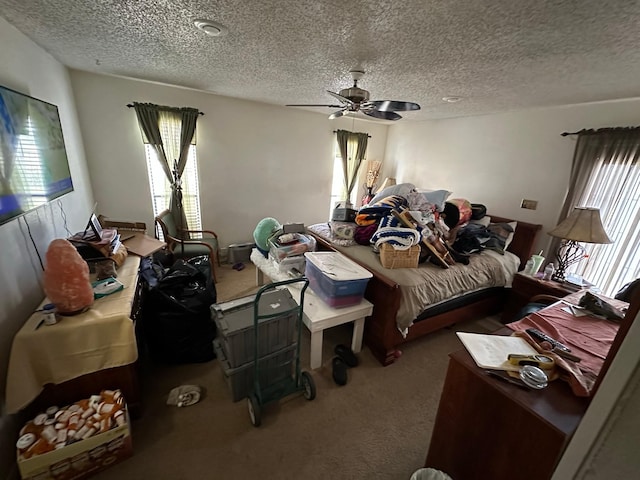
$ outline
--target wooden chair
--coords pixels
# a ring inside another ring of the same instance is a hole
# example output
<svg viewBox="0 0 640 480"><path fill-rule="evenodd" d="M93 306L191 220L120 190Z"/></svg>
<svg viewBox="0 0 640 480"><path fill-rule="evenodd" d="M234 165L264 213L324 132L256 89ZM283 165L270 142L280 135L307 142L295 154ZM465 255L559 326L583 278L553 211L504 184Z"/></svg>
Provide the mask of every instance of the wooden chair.
<svg viewBox="0 0 640 480"><path fill-rule="evenodd" d="M155 217L155 221L162 231L168 250L177 258L182 258L186 259L203 255L207 255L210 259L212 275L214 282L217 282L214 263L220 266L218 237L216 233L210 230L193 230L181 229L176 225L170 210L167 209ZM184 236L189 237L193 234L201 234L202 238L197 239L185 238L180 238Z"/></svg>
<svg viewBox="0 0 640 480"><path fill-rule="evenodd" d="M518 311L515 315L513 319L509 321L509 323L517 321L532 313L534 313L562 299L553 295L543 294L538 294L529 299L529 302Z"/></svg>

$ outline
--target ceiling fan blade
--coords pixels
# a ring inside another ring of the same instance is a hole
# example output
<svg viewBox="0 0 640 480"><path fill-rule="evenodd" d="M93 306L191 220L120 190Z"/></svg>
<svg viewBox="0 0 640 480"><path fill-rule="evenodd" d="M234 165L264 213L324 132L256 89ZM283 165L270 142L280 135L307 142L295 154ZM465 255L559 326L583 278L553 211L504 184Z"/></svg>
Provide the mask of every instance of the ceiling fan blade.
<svg viewBox="0 0 640 480"><path fill-rule="evenodd" d="M344 109L337 111L330 115L329 118L331 120L338 118L347 114L348 112L348 111L345 107Z"/></svg>
<svg viewBox="0 0 640 480"><path fill-rule="evenodd" d="M400 115L394 112L390 111L368 110L361 110L364 114L375 118L389 120L398 120L402 118Z"/></svg>
<svg viewBox="0 0 640 480"><path fill-rule="evenodd" d="M327 94L328 93L337 99L345 104L350 105L354 105L354 102L353 102L347 98L342 96L338 94L327 90Z"/></svg>
<svg viewBox="0 0 640 480"><path fill-rule="evenodd" d="M416 103L400 101L383 100L381 101L370 101L369 103L375 106L378 111L409 111L420 110L420 105Z"/></svg>
<svg viewBox="0 0 640 480"><path fill-rule="evenodd" d="M342 108L343 106L344 105L339 105L319 104L288 104L284 106L293 107L321 107L338 108Z"/></svg>

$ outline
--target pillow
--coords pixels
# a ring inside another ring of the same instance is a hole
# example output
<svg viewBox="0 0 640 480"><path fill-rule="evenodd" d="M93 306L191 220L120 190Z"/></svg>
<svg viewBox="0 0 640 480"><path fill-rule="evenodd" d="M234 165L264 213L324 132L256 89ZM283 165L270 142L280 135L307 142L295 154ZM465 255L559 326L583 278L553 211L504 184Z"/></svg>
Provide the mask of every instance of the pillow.
<svg viewBox="0 0 640 480"><path fill-rule="evenodd" d="M512 222L508 223L490 223L487 229L491 237L483 244L484 248L490 249L502 254L508 247L512 240L517 222Z"/></svg>
<svg viewBox="0 0 640 480"><path fill-rule="evenodd" d="M517 221L507 223L512 227L512 231L508 236L505 242L505 246L504 249L507 250L513 239L515 231L517 226Z"/></svg>
<svg viewBox="0 0 640 480"><path fill-rule="evenodd" d="M433 203L427 201L423 194L415 191L413 191L406 194L405 197L408 203L408 208L412 211L430 212L434 212L437 208Z"/></svg>
<svg viewBox="0 0 640 480"><path fill-rule="evenodd" d="M468 222L470 223L480 225L485 226L483 227L488 227L491 222L491 217L489 216L485 216L480 219L476 220L473 219Z"/></svg>
<svg viewBox="0 0 640 480"><path fill-rule="evenodd" d="M424 195L426 201L436 206L437 210L441 213L444 209L446 201L453 192L446 190L436 190L420 189L416 189L416 191Z"/></svg>
<svg viewBox="0 0 640 480"><path fill-rule="evenodd" d="M373 199L368 204L372 204L382 199L393 195L397 195L404 196L415 188L415 185L410 183L401 183L403 184L394 185L387 187L381 191L377 192Z"/></svg>

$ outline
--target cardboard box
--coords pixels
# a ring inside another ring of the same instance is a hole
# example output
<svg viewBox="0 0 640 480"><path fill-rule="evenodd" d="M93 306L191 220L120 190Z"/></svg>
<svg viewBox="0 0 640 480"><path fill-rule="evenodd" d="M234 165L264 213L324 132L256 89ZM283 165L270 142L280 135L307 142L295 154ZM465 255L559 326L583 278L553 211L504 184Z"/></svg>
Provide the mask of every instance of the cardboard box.
<svg viewBox="0 0 640 480"><path fill-rule="evenodd" d="M133 452L129 417L127 412L125 423L107 431L68 445L62 448L26 459L18 457L18 466L22 480L79 480L87 478L96 473L131 456Z"/></svg>

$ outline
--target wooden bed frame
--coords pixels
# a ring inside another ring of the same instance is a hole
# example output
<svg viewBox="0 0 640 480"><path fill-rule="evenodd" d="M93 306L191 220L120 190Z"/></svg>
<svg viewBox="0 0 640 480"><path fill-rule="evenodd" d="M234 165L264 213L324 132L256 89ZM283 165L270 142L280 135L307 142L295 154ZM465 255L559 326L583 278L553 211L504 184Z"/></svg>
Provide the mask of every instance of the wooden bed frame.
<svg viewBox="0 0 640 480"><path fill-rule="evenodd" d="M506 288L488 290L486 294L472 300L462 306L458 303L450 309L415 322L409 329L406 339L399 331L396 322L396 315L400 305L400 286L387 277L373 270L369 270L373 275L367 286L364 297L374 305L372 316L365 321L364 341L376 358L385 366L389 365L402 355L399 348L402 344L458 322L462 319L489 315L498 313L505 303L507 290ZM507 250L519 257L522 269L531 255L536 237L543 225L518 221L512 242ZM309 232L317 239L318 250L329 250L338 251L348 256L348 250L333 245L319 236ZM515 221L507 218L490 215L492 222L497 223Z"/></svg>

